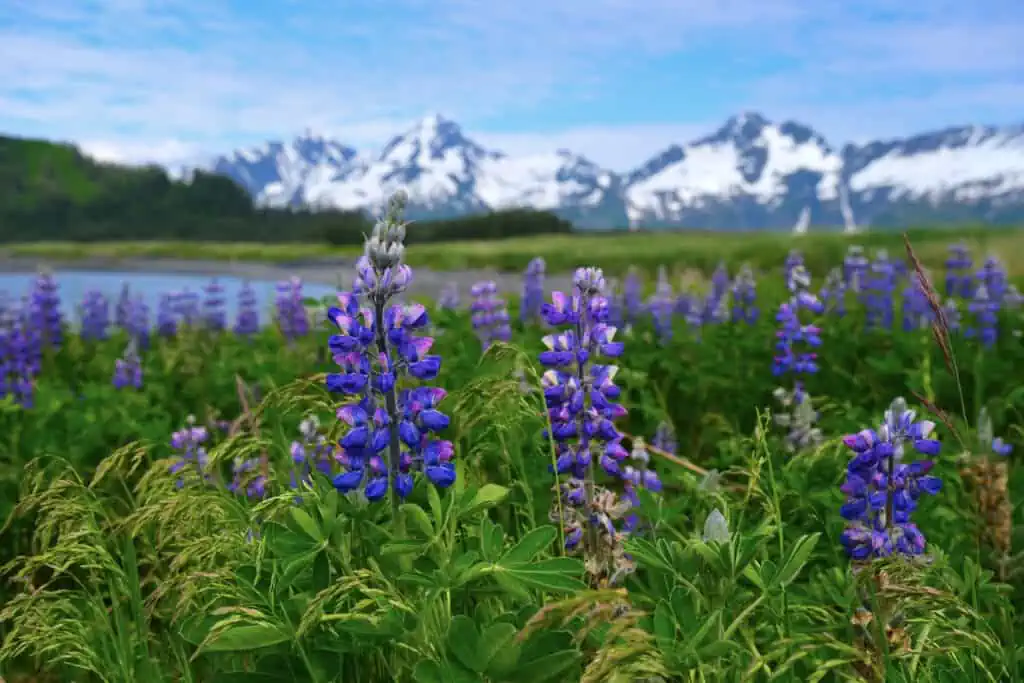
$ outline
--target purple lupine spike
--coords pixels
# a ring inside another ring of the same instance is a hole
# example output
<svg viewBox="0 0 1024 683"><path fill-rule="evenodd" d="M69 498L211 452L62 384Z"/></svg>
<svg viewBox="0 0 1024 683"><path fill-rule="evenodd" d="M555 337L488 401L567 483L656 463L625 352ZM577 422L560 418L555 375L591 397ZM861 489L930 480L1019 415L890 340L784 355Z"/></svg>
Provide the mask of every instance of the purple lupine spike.
<svg viewBox="0 0 1024 683"><path fill-rule="evenodd" d="M174 294L175 313L180 325L191 328L195 327L201 319L201 302L199 294L186 288Z"/></svg>
<svg viewBox="0 0 1024 683"><path fill-rule="evenodd" d="M449 418L437 408L445 393L442 389L424 386L398 391L397 384L401 377L428 381L437 377L442 359L429 353L434 339L416 335L430 324L425 306L391 304L392 299L406 290L412 278L412 269L403 262L406 223L402 220L406 199L404 192L391 197L385 218L376 223L359 261L353 291L338 294L338 306L329 308L327 316L339 332L329 338L329 351L341 370L326 377L327 390L357 399L338 408L336 416L350 427L339 443L344 453L338 460L344 470L331 481L340 492L359 491L370 501L382 500L391 490L392 513L397 516L399 501L407 497L413 488L412 470L419 469L435 487L449 487L455 480L452 442L436 438L448 425ZM359 296L370 305L360 306Z"/></svg>
<svg viewBox="0 0 1024 683"><path fill-rule="evenodd" d="M256 294L250 283L246 281L239 290L237 316L233 332L240 336L250 336L259 332L259 317L258 302Z"/></svg>
<svg viewBox="0 0 1024 683"><path fill-rule="evenodd" d="M776 424L787 428L786 446L789 451L795 452L816 446L822 439L821 432L814 426L818 416L803 386L802 378L806 375L813 375L818 371L817 350L821 345L820 328L811 322L804 322L804 314L820 315L824 310L823 304L810 290L811 279L806 269L798 264L789 270L787 285L791 295L780 307L776 317L779 327L777 332L772 371L774 376L791 375L793 383L791 391L780 386L773 393L784 409L774 417Z"/></svg>
<svg viewBox="0 0 1024 683"><path fill-rule="evenodd" d="M893 325L895 316L893 303L897 277L894 264L889 258L886 250L879 250L870 264L869 271L865 285L865 304L866 308L865 325L866 329L891 329Z"/></svg>
<svg viewBox="0 0 1024 683"><path fill-rule="evenodd" d="M935 317L926 293L926 288L920 276L916 273L912 273L908 278L907 284L902 292L901 313L903 330L908 332L916 330L927 329L933 322Z"/></svg>
<svg viewBox="0 0 1024 683"><path fill-rule="evenodd" d="M625 276L623 284L623 323L628 326L636 323L643 314L645 309L643 299L643 284L639 274L635 268L630 268Z"/></svg>
<svg viewBox="0 0 1024 683"><path fill-rule="evenodd" d="M143 385L143 373L136 343L134 338L129 343L122 356L115 361L115 368L112 383L115 388L120 390L130 387L137 389L141 389ZM126 317L125 321L126 325L128 321Z"/></svg>
<svg viewBox="0 0 1024 683"><path fill-rule="evenodd" d="M150 308L141 294L135 297L131 305L131 310L127 328L130 336L137 341L139 348L143 349L148 348L150 341Z"/></svg>
<svg viewBox="0 0 1024 683"><path fill-rule="evenodd" d="M843 269L835 268L828 273L818 296L822 302L827 312L834 314L838 317L844 317L847 311L846 296L849 286L844 278Z"/></svg>
<svg viewBox="0 0 1024 683"><path fill-rule="evenodd" d="M123 330L127 329L131 312L132 302L132 295L130 286L126 281L122 286L120 293L114 308L114 324L119 328Z"/></svg>
<svg viewBox="0 0 1024 683"><path fill-rule="evenodd" d="M676 302L672 286L668 278L667 273L664 267L659 267L656 286L654 292L647 302L646 307L651 317L656 334L660 343L664 345L670 343L673 337L673 322Z"/></svg>
<svg viewBox="0 0 1024 683"><path fill-rule="evenodd" d="M227 486L228 490L238 495L247 497L251 500L261 500L267 496L268 477L263 473L261 458L236 458L232 468L232 479Z"/></svg>
<svg viewBox="0 0 1024 683"><path fill-rule="evenodd" d="M934 423L927 421L915 421L916 415L902 398L896 398L886 412L882 425L876 430L867 429L843 438L843 442L853 453L841 491L847 496L840 510L840 515L850 523L839 538L847 554L857 562L889 556L895 553L911 556L923 554L926 538L910 518L922 495L935 495L941 490L942 480L929 474L933 466L933 460L905 461L911 450L930 458L939 454L940 443L932 437Z"/></svg>
<svg viewBox="0 0 1024 683"><path fill-rule="evenodd" d="M440 293L437 304L439 309L446 310L453 310L459 308L460 304L460 295L458 283L453 281L447 284Z"/></svg>
<svg viewBox="0 0 1024 683"><path fill-rule="evenodd" d="M176 458L169 468L169 472L174 475L178 475L175 486L180 489L186 485L185 472L193 470L199 480L209 484L212 480L212 476L208 469L208 455L204 446L209 437L209 433L206 427L196 425L195 417L190 415L187 419L185 428L172 433L170 441L171 448L176 452Z"/></svg>
<svg viewBox="0 0 1024 683"><path fill-rule="evenodd" d="M540 315L540 307L544 304L545 288L545 275L546 265L544 259L540 257L536 257L529 262L523 277L523 286L520 311L520 318L523 323L527 323L539 319Z"/></svg>
<svg viewBox="0 0 1024 683"><path fill-rule="evenodd" d="M176 301L175 294L171 293L161 293L158 304L156 329L159 335L166 338L172 337L176 334L178 325L176 309Z"/></svg>
<svg viewBox="0 0 1024 683"><path fill-rule="evenodd" d="M109 333L110 317L110 304L106 296L101 292L93 290L86 293L80 306L80 323L81 327L80 334L83 339L96 341L106 339Z"/></svg>
<svg viewBox="0 0 1024 683"><path fill-rule="evenodd" d="M748 325L753 325L757 322L759 315L759 309L757 305L757 285L755 275L749 264L744 264L739 270L730 287L732 303L730 315L733 322L742 322Z"/></svg>
<svg viewBox="0 0 1024 683"><path fill-rule="evenodd" d="M999 303L992 298L984 284L978 284L974 289L973 296L967 307L972 319L972 325L964 329L964 334L969 338L978 339L984 347L992 347L998 339L998 319Z"/></svg>
<svg viewBox="0 0 1024 683"><path fill-rule="evenodd" d="M956 296L968 298L973 294L973 283L970 272L973 262L969 247L962 242L948 246L948 257L945 262L946 271L944 283L945 297L952 297Z"/></svg>
<svg viewBox="0 0 1024 683"><path fill-rule="evenodd" d="M203 288L204 296L202 303L202 319L204 327L209 331L218 332L223 331L227 325L227 318L225 308L226 300L223 287L218 278L213 277Z"/></svg>
<svg viewBox="0 0 1024 683"><path fill-rule="evenodd" d="M309 316L303 301L303 281L297 277L293 277L277 284L276 291L275 306L276 310L275 321L282 334L290 341L308 335L311 327Z"/></svg>
<svg viewBox="0 0 1024 683"><path fill-rule="evenodd" d="M55 348L60 346L63 340L63 318L60 308L59 286L51 273L41 271L34 281L30 295L30 312L33 327L41 332L43 346Z"/></svg>
<svg viewBox="0 0 1024 683"><path fill-rule="evenodd" d="M473 298L470 308L472 315L472 325L485 351L496 341L508 342L511 337L511 330L509 326L509 317L505 300L497 296L497 284L493 281L481 281L472 286L470 293Z"/></svg>

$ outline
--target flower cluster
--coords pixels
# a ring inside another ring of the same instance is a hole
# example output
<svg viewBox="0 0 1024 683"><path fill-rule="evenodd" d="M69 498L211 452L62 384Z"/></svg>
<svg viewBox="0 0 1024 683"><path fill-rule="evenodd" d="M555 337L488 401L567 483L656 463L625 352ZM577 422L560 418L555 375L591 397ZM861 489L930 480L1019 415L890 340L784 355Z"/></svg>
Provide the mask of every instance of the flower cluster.
<svg viewBox="0 0 1024 683"><path fill-rule="evenodd" d="M422 471L435 486L448 487L455 479L452 444L435 436L448 426L448 418L436 407L446 393L442 390L423 386L400 390L398 385L403 377L421 380L435 379L440 369L441 357L429 354L434 339L416 335L429 324L427 313L423 305L391 305L391 299L405 291L412 279L412 270L403 263L405 224L401 219L405 201L403 194L391 199L386 217L376 224L358 264L354 292L339 294L339 306L330 308L327 318L339 331L329 339L329 350L342 371L327 376L327 390L354 398L337 409L337 417L351 427L340 442L343 451L337 457L344 471L333 478L333 485L342 492L361 490L369 501L381 500L391 488L394 507L411 492L413 485L412 471ZM370 304L360 307L360 295Z"/></svg>
<svg viewBox="0 0 1024 683"><path fill-rule="evenodd" d="M497 284L493 281L483 281L473 285L470 292L473 300L470 306L472 317L472 325L477 334L485 351L496 341L508 342L511 337L511 332L506 302L497 296Z"/></svg>
<svg viewBox="0 0 1024 683"><path fill-rule="evenodd" d="M176 453L176 458L169 468L170 473L178 476L176 483L177 488L183 488L186 484L186 470L194 470L200 481L209 482L213 479L208 471L208 455L204 445L210 436L206 427L196 425L195 417L190 415L186 421L186 427L171 434L170 446Z"/></svg>
<svg viewBox="0 0 1024 683"><path fill-rule="evenodd" d="M530 261L524 274L520 313L520 320L525 323L538 319L540 315L540 309L544 302L545 292L545 278L546 264L544 259L539 256Z"/></svg>
<svg viewBox="0 0 1024 683"><path fill-rule="evenodd" d="M245 281L239 291L238 296L238 308L234 328L235 333L240 336L250 336L259 331L259 317L258 302L256 294L250 283Z"/></svg>
<svg viewBox="0 0 1024 683"><path fill-rule="evenodd" d="M204 326L207 330L215 332L223 331L227 325L225 289L217 278L212 278L204 287L204 297L202 303L202 318Z"/></svg>
<svg viewBox="0 0 1024 683"><path fill-rule="evenodd" d="M794 379L792 389L776 388L775 395L782 405L783 411L775 417L775 422L787 429L786 446L792 453L813 447L821 441L821 433L814 426L818 416L812 407L811 400L803 385L802 376L816 373L818 369L816 349L821 345L820 329L815 324L803 322L801 315L805 311L815 315L823 313L824 307L818 298L810 292L810 276L795 253L790 256L787 285L791 295L780 307L775 319L779 323L772 369L774 376L792 375Z"/></svg>
<svg viewBox="0 0 1024 683"><path fill-rule="evenodd" d="M744 264L738 272L731 285L731 321L736 322L742 322L749 325L755 324L759 316L759 309L757 305L757 287L756 278L750 265Z"/></svg>
<svg viewBox="0 0 1024 683"><path fill-rule="evenodd" d="M596 484L594 460L607 475L634 486L655 485L656 477L645 476L646 465L639 470L624 463L631 454L622 446L622 436L613 423L626 414L626 409L616 402L620 392L614 381L618 367L599 361L620 357L625 345L614 340L616 329L608 324L609 306L604 294L605 280L599 268L580 268L574 275L574 293L553 292L551 302L542 306L542 316L548 325L563 330L544 336L545 350L539 356L539 362L547 369L541 379L550 427L544 434L555 442L555 471L560 475L568 475L568 481L558 485L558 499L551 518L564 527L566 548L583 550L590 575L598 581L609 581L627 568L621 548L622 532L615 529L614 522L625 518L633 503Z"/></svg>
<svg viewBox="0 0 1024 683"><path fill-rule="evenodd" d="M101 292L93 290L86 293L80 305L80 323L81 327L80 334L83 339L96 341L106 339L109 333L110 319L110 304L108 298Z"/></svg>
<svg viewBox="0 0 1024 683"><path fill-rule="evenodd" d="M310 321L303 299L303 284L300 278L295 277L276 284L275 310L275 321L282 334L286 339L291 340L308 335L310 328Z"/></svg>
<svg viewBox="0 0 1024 683"><path fill-rule="evenodd" d="M907 462L908 448L930 458L940 452L940 442L932 438L934 423L924 420L915 422L916 414L902 398L896 398L885 413L883 422L877 430L868 429L843 437L843 442L854 454L847 468L846 479L841 489L847 498L840 509L840 515L849 522L840 539L845 550L853 560L863 560L884 557L897 553L911 556L923 554L926 538L910 518L923 494L934 495L941 491L942 480L929 474L934 462L927 459Z"/></svg>
<svg viewBox="0 0 1024 683"><path fill-rule="evenodd" d="M132 387L136 389L141 389L143 384L143 373L136 340L132 338L121 357L115 361L115 368L112 381L113 386L117 389Z"/></svg>

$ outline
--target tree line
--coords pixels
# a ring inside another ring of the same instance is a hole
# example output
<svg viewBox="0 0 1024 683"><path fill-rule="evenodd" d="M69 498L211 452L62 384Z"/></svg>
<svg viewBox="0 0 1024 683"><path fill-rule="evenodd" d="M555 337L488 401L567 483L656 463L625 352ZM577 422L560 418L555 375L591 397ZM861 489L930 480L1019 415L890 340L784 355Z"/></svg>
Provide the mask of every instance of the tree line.
<svg viewBox="0 0 1024 683"><path fill-rule="evenodd" d="M246 190L224 176L197 171L189 182L173 180L159 167L129 167L98 163L72 146L0 136L0 242L160 240L254 242L323 242L339 245L359 244L372 227L372 218L361 211L276 209L256 208ZM416 222L407 235L410 243L470 239L496 239L513 236L572 232L571 223L547 212L518 209L452 219Z"/></svg>

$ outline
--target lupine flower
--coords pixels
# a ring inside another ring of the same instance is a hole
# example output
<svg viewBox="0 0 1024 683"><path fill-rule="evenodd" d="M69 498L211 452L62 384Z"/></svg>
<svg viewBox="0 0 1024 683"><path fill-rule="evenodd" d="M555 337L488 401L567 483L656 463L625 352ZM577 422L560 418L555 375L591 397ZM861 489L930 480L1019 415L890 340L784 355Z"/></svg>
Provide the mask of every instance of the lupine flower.
<svg viewBox="0 0 1024 683"><path fill-rule="evenodd" d="M458 283L453 281L448 283L441 291L437 303L439 308L443 310L452 310L457 309L460 305L460 296Z"/></svg>
<svg viewBox="0 0 1024 683"><path fill-rule="evenodd" d="M618 367L598 362L602 358L616 358L623 353L623 343L613 341L616 330L607 323L608 307L604 292L606 284L600 268L579 268L574 275L575 292L571 295L554 291L550 302L541 307L545 322L555 328L569 328L543 337L546 350L539 355L539 362L548 369L541 378L550 426L544 433L556 443L556 473L569 475L569 481L558 486L560 505L552 509L552 519L563 526L567 550L581 549L584 553L589 573L600 580L616 577L626 570L628 560L621 551L622 532L616 530L613 522L624 517L632 506L629 500L620 500L610 491L598 488L592 463L595 459L605 473L622 480L625 470L622 462L630 456L621 443L622 437L613 422L626 414L626 409L616 402L620 391L613 381Z"/></svg>
<svg viewBox="0 0 1024 683"><path fill-rule="evenodd" d="M15 403L26 409L31 409L34 404L34 374L31 367L32 346L33 340L26 332L22 312L8 305L0 322L0 399L10 395Z"/></svg>
<svg viewBox="0 0 1024 683"><path fill-rule="evenodd" d="M945 297L959 296L968 299L973 293L973 283L970 272L972 261L969 249L963 242L948 246L949 255L945 263L946 271L944 286Z"/></svg>
<svg viewBox="0 0 1024 683"><path fill-rule="evenodd" d="M186 421L186 427L171 434L170 446L176 453L176 460L169 468L169 473L179 475L175 486L180 489L186 485L184 470L193 468L200 481L209 482L213 479L207 470L208 462L208 455L203 444L208 440L209 434L206 427L196 425L195 417L190 415Z"/></svg>
<svg viewBox="0 0 1024 683"><path fill-rule="evenodd" d="M160 297L157 312L157 332L160 336L167 337L173 337L177 331L177 318L175 300L175 296L170 293L163 293Z"/></svg>
<svg viewBox="0 0 1024 683"><path fill-rule="evenodd" d="M759 314L759 310L756 303L757 299L757 288L755 275L749 264L744 264L737 273L731 285L731 297L732 301L731 318L733 322L741 322L751 325L756 324Z"/></svg>
<svg viewBox="0 0 1024 683"><path fill-rule="evenodd" d="M925 287L918 273L912 273L908 279L907 286L903 289L901 312L903 330L907 332L929 328L934 319L934 315L927 296Z"/></svg>
<svg viewBox="0 0 1024 683"><path fill-rule="evenodd" d="M622 467L621 476L623 483L623 498L634 508L639 507L641 503L636 491L643 489L658 493L662 488L662 483L656 472L649 467L650 457L644 440L638 437L634 439L633 446L630 452L629 463ZM631 513L624 518L623 531L631 534L639 528L639 519L637 515Z"/></svg>
<svg viewBox="0 0 1024 683"><path fill-rule="evenodd" d="M896 275L894 265L884 250L879 250L871 264L865 288L865 300L866 312L865 325L867 329L875 329L880 328L891 329L894 319L893 295L896 284Z"/></svg>
<svg viewBox="0 0 1024 683"><path fill-rule="evenodd" d="M646 308L650 314L659 343L664 344L670 343L673 337L673 318L675 311L675 296L664 267L659 267L656 286L654 292L647 302Z"/></svg>
<svg viewBox="0 0 1024 683"><path fill-rule="evenodd" d="M63 335L63 320L60 308L60 297L58 291L58 285L52 274L44 272L38 275L34 281L30 296L30 314L33 327L40 331L43 345L51 347L58 347L62 343Z"/></svg>
<svg viewBox="0 0 1024 683"><path fill-rule="evenodd" d="M204 288L204 297L202 305L202 313L203 323L206 329L216 332L224 330L227 326L225 306L226 302L223 286L217 278L212 278Z"/></svg>
<svg viewBox="0 0 1024 683"><path fill-rule="evenodd" d="M123 389L130 386L136 389L141 389L143 384L143 374L140 360L137 349L137 343L134 338L129 343L121 357L115 361L115 369L112 382L116 389Z"/></svg>
<svg viewBox="0 0 1024 683"><path fill-rule="evenodd" d="M104 340L108 336L110 321L110 308L109 301L103 293L98 291L90 291L85 294L80 307L80 321L81 327L80 334L83 339L92 340Z"/></svg>
<svg viewBox="0 0 1024 683"><path fill-rule="evenodd" d="M704 299L702 310L702 323L707 324L721 324L729 319L729 310L726 296L729 291L731 281L728 270L724 263L720 263L712 274L710 288Z"/></svg>
<svg viewBox="0 0 1024 683"><path fill-rule="evenodd" d="M844 258L842 270L845 288L861 297L866 289L866 283L868 276L869 261L865 255L862 247L858 245L850 245Z"/></svg>
<svg viewBox="0 0 1024 683"><path fill-rule="evenodd" d="M470 292L473 299L470 308L472 315L472 325L485 351L496 341L508 342L511 337L511 330L509 326L509 317L505 301L497 296L497 284L493 281L483 281L473 285Z"/></svg>
<svg viewBox="0 0 1024 683"><path fill-rule="evenodd" d="M276 313L275 317L277 325L286 339L293 340L308 334L310 329L310 321L303 300L303 284L300 278L294 277L277 284L275 303Z"/></svg>
<svg viewBox="0 0 1024 683"><path fill-rule="evenodd" d="M300 423L299 430L301 441L292 441L290 448L290 453L293 465L293 470L291 476L291 488L299 488L300 482L305 485L311 485L312 480L311 476L314 469L326 477L332 477L334 461L333 457L335 449L319 431L319 421L315 416L311 416Z"/></svg>
<svg viewBox="0 0 1024 683"><path fill-rule="evenodd" d="M262 463L260 458L236 458L232 467L232 481L227 485L228 490L239 495L243 495L252 500L260 500L266 497L268 480L263 471Z"/></svg>
<svg viewBox="0 0 1024 683"><path fill-rule="evenodd" d="M148 348L150 339L150 331L149 308L141 294L135 296L130 305L128 315L125 326L125 329L131 339L135 340L139 348Z"/></svg>
<svg viewBox="0 0 1024 683"><path fill-rule="evenodd" d="M118 299L115 305L114 324L121 329L127 329L129 318L131 314L132 300L130 285L127 283L123 283Z"/></svg>
<svg viewBox="0 0 1024 683"><path fill-rule="evenodd" d="M675 455L678 447L675 431L671 424L663 421L657 427L651 444L656 448L664 452Z"/></svg>
<svg viewBox="0 0 1024 683"><path fill-rule="evenodd" d="M393 510L413 489L412 469L420 469L435 486L447 487L455 481L455 468L451 462L452 444L433 436L447 427L449 420L436 406L445 395L443 390L424 386L399 391L396 385L402 376L426 381L437 377L442 359L429 353L433 339L414 335L430 323L423 305L389 305L392 299L407 289L412 277L412 269L403 263L405 224L401 219L406 200L404 193L391 198L386 217L375 225L358 265L353 292L338 294L339 306L328 310L328 318L340 331L329 339L329 349L342 372L327 375L327 390L351 396L357 400L337 408L337 416L351 428L340 442L343 451L337 458L345 471L333 478L333 485L341 492L361 490L369 501L381 500L391 488ZM359 306L359 295L368 300L368 307Z"/></svg>
<svg viewBox="0 0 1024 683"><path fill-rule="evenodd" d="M642 294L643 290L642 282L638 273L635 268L630 268L625 277L623 284L623 322L626 326L635 324L642 314L644 310Z"/></svg>
<svg viewBox="0 0 1024 683"><path fill-rule="evenodd" d="M973 296L967 307L968 311L971 315L973 324L964 330L965 336L978 339L984 347L991 347L996 343L998 336L998 319L999 303L991 297L987 288L984 284L980 284L975 287Z"/></svg>
<svg viewBox="0 0 1024 683"><path fill-rule="evenodd" d="M848 466L846 480L841 489L847 497L839 512L849 523L839 540L852 559L860 561L883 557L896 553L912 556L923 554L926 538L910 518L923 494L934 495L941 491L942 481L929 473L934 463L930 460L906 461L909 448L930 458L940 452L940 443L931 437L935 424L929 421L915 421L916 415L901 397L893 401L878 430L867 429L843 438L843 442L854 454Z"/></svg>
<svg viewBox="0 0 1024 683"><path fill-rule="evenodd" d="M821 433L813 426L818 416L811 406L811 398L803 388L802 376L817 373L818 367L816 350L821 344L820 329L812 323L806 323L800 318L804 311L814 314L822 314L824 306L810 290L810 276L802 265L798 264L788 269L789 277L787 287L791 294L790 299L780 306L776 319L780 326L776 334L777 339L772 371L775 376L793 375L793 387L791 391L781 387L776 389L775 396L782 404L783 412L775 416L775 423L787 428L786 447L793 452L816 446L821 440Z"/></svg>
<svg viewBox="0 0 1024 683"><path fill-rule="evenodd" d="M844 317L847 311L846 304L846 294L848 287L846 283L842 269L838 268L834 268L827 275L818 296L827 312L833 313L839 317Z"/></svg>
<svg viewBox="0 0 1024 683"><path fill-rule="evenodd" d="M544 259L539 256L530 261L524 274L520 313L520 319L524 324L540 317L540 309L544 302L545 290L545 273L546 265Z"/></svg>
<svg viewBox="0 0 1024 683"><path fill-rule="evenodd" d="M189 327L194 327L201 320L201 303L199 294L191 291L187 289L175 293L173 298L175 309L175 315L182 325Z"/></svg>
<svg viewBox="0 0 1024 683"><path fill-rule="evenodd" d="M259 329L259 317L258 302L255 291L247 280L239 290L237 315L234 330L237 335L246 336L255 334Z"/></svg>

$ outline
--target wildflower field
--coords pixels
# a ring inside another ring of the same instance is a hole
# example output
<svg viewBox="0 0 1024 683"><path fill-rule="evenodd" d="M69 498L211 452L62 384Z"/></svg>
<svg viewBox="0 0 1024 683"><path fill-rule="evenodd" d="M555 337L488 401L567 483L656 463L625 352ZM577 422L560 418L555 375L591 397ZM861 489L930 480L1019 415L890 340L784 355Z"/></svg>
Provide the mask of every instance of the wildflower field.
<svg viewBox="0 0 1024 683"><path fill-rule="evenodd" d="M245 292L231 321L215 280L204 293L167 294L153 312L127 288L118 301L97 294L61 305L57 277L42 273L26 301L6 301L0 326L2 582L0 673L7 680L138 683L327 682L504 683L735 681L1011 682L1024 679L1024 580L1018 555L1023 481L1013 461L1024 442L1024 310L998 259L952 246L944 269L923 270L911 247L877 254L853 249L830 270L811 269L796 250L771 269L727 261L698 289L675 288L666 274L649 282L634 273L611 283L596 264L578 264L573 292L545 292L543 258L530 262L521 291L507 301L491 282L416 304L416 278L406 260L400 196L367 241L351 290L326 303L303 298L301 281L283 282L273 311L259 311Z"/></svg>

